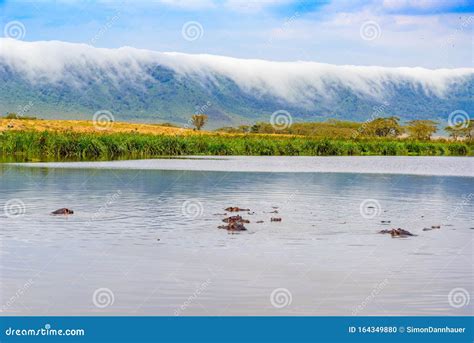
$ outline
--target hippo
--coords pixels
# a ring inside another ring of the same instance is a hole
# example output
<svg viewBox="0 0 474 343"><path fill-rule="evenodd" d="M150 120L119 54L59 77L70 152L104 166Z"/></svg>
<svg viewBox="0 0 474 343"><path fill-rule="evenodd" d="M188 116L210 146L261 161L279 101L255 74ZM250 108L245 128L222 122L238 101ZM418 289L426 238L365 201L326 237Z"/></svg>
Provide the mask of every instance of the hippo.
<svg viewBox="0 0 474 343"><path fill-rule="evenodd" d="M249 212L250 210L251 209L247 209L236 207L229 207L225 209L225 211L230 212L235 212L244 211Z"/></svg>
<svg viewBox="0 0 474 343"><path fill-rule="evenodd" d="M400 228L396 228L398 229L382 230L378 233L387 234L391 234L392 237L401 237L416 236L408 231Z"/></svg>
<svg viewBox="0 0 474 343"><path fill-rule="evenodd" d="M432 230L439 229L442 227L439 225L434 225L429 228L423 228L423 231L430 231Z"/></svg>
<svg viewBox="0 0 474 343"><path fill-rule="evenodd" d="M67 208L62 208L55 211L51 212L51 215L70 215L74 214L74 211Z"/></svg>
<svg viewBox="0 0 474 343"><path fill-rule="evenodd" d="M281 222L282 220L282 218L272 217L271 220L271 222Z"/></svg>
<svg viewBox="0 0 474 343"><path fill-rule="evenodd" d="M247 230L243 224L239 222L232 222L227 225L222 225L217 228L221 229L225 229L229 231L245 231Z"/></svg>
<svg viewBox="0 0 474 343"><path fill-rule="evenodd" d="M243 223L250 223L250 221L246 219L243 219L241 216L237 215L236 216L232 216L224 219L222 221L226 223L238 222Z"/></svg>
<svg viewBox="0 0 474 343"><path fill-rule="evenodd" d="M226 225L222 225L217 227L220 229L225 229L229 231L245 231L247 230L243 224L246 223L250 223L250 221L242 218L241 216L237 215L236 216L232 216L224 219L222 221L226 223L228 224Z"/></svg>

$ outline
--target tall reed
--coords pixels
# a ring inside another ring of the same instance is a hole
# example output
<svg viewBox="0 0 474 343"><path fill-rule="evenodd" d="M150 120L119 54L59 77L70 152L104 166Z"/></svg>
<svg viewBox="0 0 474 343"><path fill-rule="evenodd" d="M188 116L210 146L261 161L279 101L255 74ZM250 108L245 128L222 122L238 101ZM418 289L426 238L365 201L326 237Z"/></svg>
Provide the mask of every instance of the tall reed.
<svg viewBox="0 0 474 343"><path fill-rule="evenodd" d="M462 156L473 155L473 143L455 142L424 142L408 140L367 139L353 140L282 136L246 135L152 135L132 133L122 133L104 134L60 132L16 131L6 131L0 134L0 154L3 159L7 158L61 160L65 159L80 160L131 158L146 158L162 156L197 155L280 155L335 156L350 155L422 155L437 156L441 155Z"/></svg>

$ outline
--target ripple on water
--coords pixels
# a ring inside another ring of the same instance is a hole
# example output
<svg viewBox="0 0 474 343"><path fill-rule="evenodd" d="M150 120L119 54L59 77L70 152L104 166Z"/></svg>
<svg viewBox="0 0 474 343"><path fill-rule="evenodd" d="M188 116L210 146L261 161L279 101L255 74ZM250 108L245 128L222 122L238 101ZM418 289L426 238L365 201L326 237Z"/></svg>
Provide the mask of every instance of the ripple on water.
<svg viewBox="0 0 474 343"><path fill-rule="evenodd" d="M140 314L171 314L209 278L212 282L200 301L210 312L205 314L221 314L218 309L224 298L229 306L229 314L269 314L268 296L274 288L283 287L290 289L295 299L302 299L306 306L292 308L291 314L328 314L326 306L321 306L319 299L324 295L336 315L347 315L371 293L376 285L387 277L388 287L377 296L377 305L363 314L375 314L379 306L395 314L464 314L434 299L455 287L472 288L472 252L467 244L472 240L472 206L459 207L462 197L472 186L471 178L382 175L279 173L251 173L191 172L114 170L114 176L107 170L63 170L40 175L23 168L22 173L4 173L0 185L0 205L12 198L22 199L26 206L25 216L10 219L0 211L2 292L11 295L32 275L46 268L35 286L35 292L26 305L39 315L47 307L42 301L51 297L52 289L67 296L69 302L57 302L52 313L71 314L75 308L87 314L91 290L106 286L113 290L122 307L107 309L113 314L131 314L144 301L147 305ZM255 215L241 214L251 220L247 231L233 234L218 228L224 216L213 216L229 206L249 207ZM403 227L419 236L401 240L377 234L381 228ZM360 203L366 199L377 199L382 209L373 219L360 214ZM183 203L189 199L200 203L197 215L189 217L183 212ZM74 216L50 216L50 211L67 206L75 211ZM412 289L422 289L425 297L416 300ZM442 229L423 232L423 227L442 224ZM201 307L190 305L190 313L203 314ZM282 222L269 222L272 216L282 217ZM442 269L448 259L453 261L449 268ZM24 313L21 307L15 307L15 313ZM273 207L278 207L278 214L272 214ZM69 280L77 280L72 288ZM23 183L26 176L31 182ZM110 198L120 190L119 196Z"/></svg>

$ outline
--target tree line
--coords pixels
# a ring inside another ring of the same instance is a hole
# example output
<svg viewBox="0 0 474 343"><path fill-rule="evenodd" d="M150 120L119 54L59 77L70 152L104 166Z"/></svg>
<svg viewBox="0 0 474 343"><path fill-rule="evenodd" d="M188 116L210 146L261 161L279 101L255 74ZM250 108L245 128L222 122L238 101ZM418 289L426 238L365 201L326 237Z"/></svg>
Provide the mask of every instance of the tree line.
<svg viewBox="0 0 474 343"><path fill-rule="evenodd" d="M241 125L237 127L224 127L216 130L220 132L235 133L279 134L287 134L320 137L326 137L352 139L359 138L393 138L406 137L422 141L429 141L438 130L439 123L432 120L412 120L403 125L400 122L400 118L394 116L377 118L363 123L331 119L325 122L308 122L294 123L286 127L279 127L267 122L258 122L252 125ZM453 140L466 140L472 143L474 136L474 132L473 119L466 122L462 122L455 125L445 127L444 129ZM195 130L200 130L207 124L209 117L204 114L195 114L191 116L189 123L193 126ZM15 113L7 113L6 119L36 119L36 117L29 117L21 116ZM167 123L165 125L174 126L176 125Z"/></svg>
<svg viewBox="0 0 474 343"><path fill-rule="evenodd" d="M429 141L438 130L439 123L432 120L412 120L402 125L399 117L393 117L378 118L362 123L358 122L342 121L331 119L325 122L309 122L295 123L285 128L277 127L265 122L258 122L253 125L242 125L238 127L226 127L219 129L219 131L233 133L253 133L276 134L289 134L322 137L351 138L374 138L378 137L385 138L393 138L406 137L422 141ZM453 140L464 139L472 141L474 134L473 119L467 122L443 128Z"/></svg>

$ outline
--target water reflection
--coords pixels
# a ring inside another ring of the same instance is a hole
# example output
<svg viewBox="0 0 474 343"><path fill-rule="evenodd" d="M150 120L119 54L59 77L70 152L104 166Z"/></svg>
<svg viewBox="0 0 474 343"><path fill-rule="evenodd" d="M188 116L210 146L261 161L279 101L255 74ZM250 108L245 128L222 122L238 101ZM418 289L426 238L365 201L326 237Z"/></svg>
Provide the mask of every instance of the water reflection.
<svg viewBox="0 0 474 343"><path fill-rule="evenodd" d="M179 315L385 315L459 315L472 313L472 303L459 309L449 305L448 293L457 286L473 292L472 247L472 202L462 203L472 189L472 178L393 175L302 173L255 173L183 171L24 168L0 165L0 206L12 199L20 199L25 205L24 215L11 217L0 211L2 303L7 314L51 315L56 314L137 314L174 315L179 308ZM244 216L251 221L246 232L232 235L218 228L223 217L214 215L229 206L249 207L256 214ZM401 227L419 235L408 239L393 239L375 232L388 227L380 221L390 221L390 227ZM95 290L105 287L113 292L115 301L104 309L95 306L92 298ZM277 287L287 289L292 295L292 303L280 309L273 306L270 296ZM381 205L374 218L363 218L359 205L366 199L374 199ZM49 212L66 206L76 211L73 216L50 216ZM32 283L18 300L8 301L31 279ZM442 229L424 232L422 228L440 224ZM193 296L203 283L207 285L197 297ZM195 205L191 210L182 207L185 201ZM282 218L282 222L269 222L274 215ZM279 214L270 214L274 207L278 207Z"/></svg>

